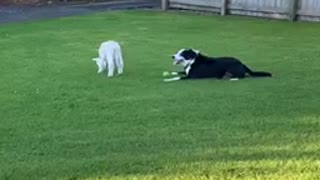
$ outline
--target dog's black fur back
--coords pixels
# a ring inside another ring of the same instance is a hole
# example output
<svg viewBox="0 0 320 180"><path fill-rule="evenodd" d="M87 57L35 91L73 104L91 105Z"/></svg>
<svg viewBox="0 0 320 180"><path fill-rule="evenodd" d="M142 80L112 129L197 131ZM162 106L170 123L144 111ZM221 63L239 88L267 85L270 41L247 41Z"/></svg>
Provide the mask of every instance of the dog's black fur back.
<svg viewBox="0 0 320 180"><path fill-rule="evenodd" d="M194 58L194 62L189 66L191 67L186 67L186 69L189 68L189 70L187 73L187 77L190 78L209 78L209 77L221 79L222 78L227 74L228 74L233 78L245 78L247 74L253 77L271 77L272 75L271 73L265 72L256 72L251 70L239 60L233 57L208 57L203 55L199 53L200 54L196 54ZM190 56L194 56L194 54L190 54Z"/></svg>

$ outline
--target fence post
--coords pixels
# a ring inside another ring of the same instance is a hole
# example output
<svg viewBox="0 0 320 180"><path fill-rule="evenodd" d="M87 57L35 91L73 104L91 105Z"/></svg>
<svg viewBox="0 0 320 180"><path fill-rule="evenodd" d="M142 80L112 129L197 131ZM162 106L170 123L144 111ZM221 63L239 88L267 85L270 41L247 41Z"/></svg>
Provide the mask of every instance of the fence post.
<svg viewBox="0 0 320 180"><path fill-rule="evenodd" d="M228 0L221 0L221 14L220 12L221 16L225 16L227 14L228 6Z"/></svg>
<svg viewBox="0 0 320 180"><path fill-rule="evenodd" d="M296 20L297 10L298 0L289 0L289 6L288 10L289 20L292 21L292 22Z"/></svg>
<svg viewBox="0 0 320 180"><path fill-rule="evenodd" d="M168 3L169 5L168 0L161 0L161 9L163 10L167 10L168 8Z"/></svg>

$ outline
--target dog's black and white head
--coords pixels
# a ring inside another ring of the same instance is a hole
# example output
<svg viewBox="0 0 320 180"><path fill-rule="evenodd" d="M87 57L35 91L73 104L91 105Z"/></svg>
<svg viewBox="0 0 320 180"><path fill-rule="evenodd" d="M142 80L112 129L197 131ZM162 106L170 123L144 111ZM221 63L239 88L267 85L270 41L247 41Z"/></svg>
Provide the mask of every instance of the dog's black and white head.
<svg viewBox="0 0 320 180"><path fill-rule="evenodd" d="M197 58L200 52L198 50L190 49L182 49L180 50L175 54L171 57L174 59L174 63L172 64L176 65L178 64L184 66L184 67L188 65Z"/></svg>

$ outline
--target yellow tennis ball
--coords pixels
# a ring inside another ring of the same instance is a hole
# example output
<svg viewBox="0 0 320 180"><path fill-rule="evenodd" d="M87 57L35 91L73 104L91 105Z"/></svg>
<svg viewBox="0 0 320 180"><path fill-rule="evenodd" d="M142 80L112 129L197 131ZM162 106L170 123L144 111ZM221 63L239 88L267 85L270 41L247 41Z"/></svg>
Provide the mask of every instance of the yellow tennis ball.
<svg viewBox="0 0 320 180"><path fill-rule="evenodd" d="M163 76L169 76L171 74L167 71L165 71L164 73L163 71Z"/></svg>

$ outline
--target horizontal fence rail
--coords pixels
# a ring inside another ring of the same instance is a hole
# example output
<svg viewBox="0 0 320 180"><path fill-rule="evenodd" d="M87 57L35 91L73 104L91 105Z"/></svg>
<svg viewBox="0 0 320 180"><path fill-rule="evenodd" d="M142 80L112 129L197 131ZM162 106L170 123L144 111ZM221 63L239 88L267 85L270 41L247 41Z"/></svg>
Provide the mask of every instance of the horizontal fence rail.
<svg viewBox="0 0 320 180"><path fill-rule="evenodd" d="M223 15L223 16L228 14L235 15L242 15L249 16L264 17L278 19L284 19L292 21L300 20L303 21L315 21L320 22L320 0L162 0L162 10L171 9L175 9L194 10L198 11L211 12Z"/></svg>

